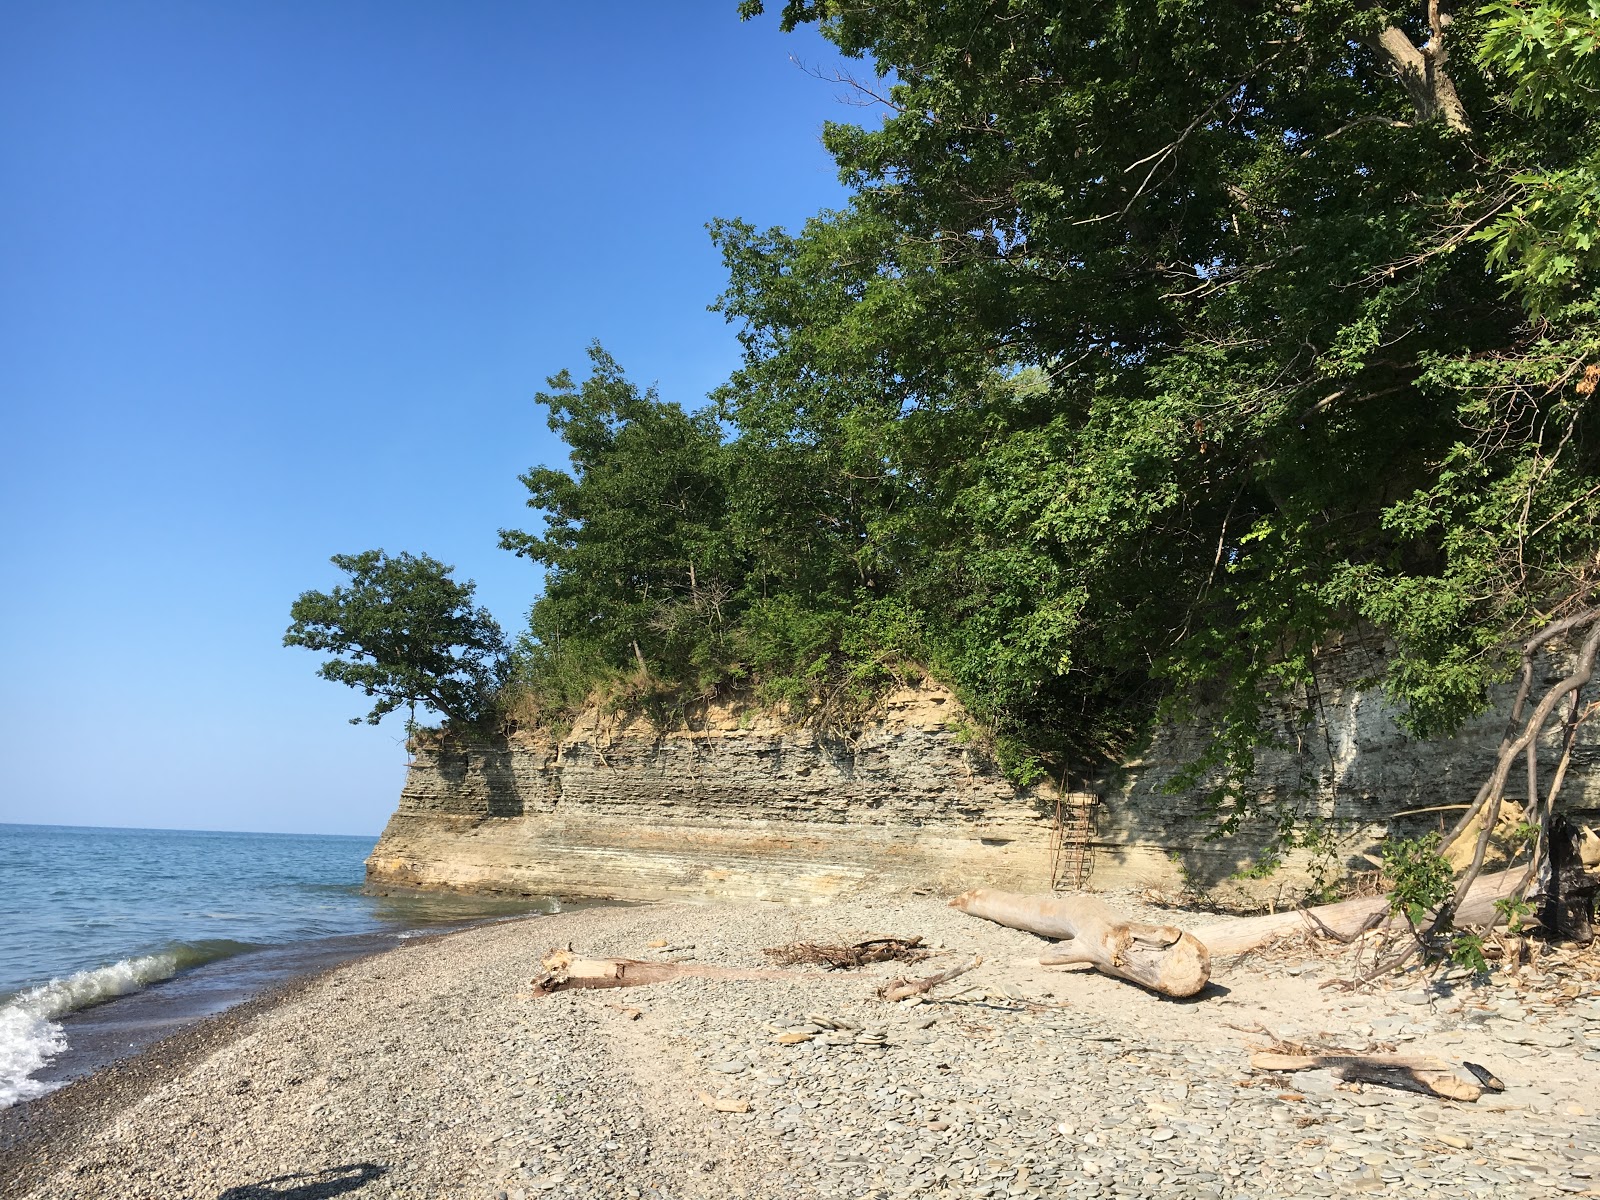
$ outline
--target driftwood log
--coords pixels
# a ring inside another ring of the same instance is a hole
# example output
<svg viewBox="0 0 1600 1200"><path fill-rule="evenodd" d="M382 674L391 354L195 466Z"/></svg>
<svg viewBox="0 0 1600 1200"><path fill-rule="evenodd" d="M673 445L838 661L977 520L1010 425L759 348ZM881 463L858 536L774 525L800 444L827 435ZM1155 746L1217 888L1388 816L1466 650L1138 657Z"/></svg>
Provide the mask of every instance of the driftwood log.
<svg viewBox="0 0 1600 1200"><path fill-rule="evenodd" d="M1210 958L1207 947L1198 938L1175 927L1131 922L1094 897L1084 896L1029 895L977 888L954 898L950 906L977 917L1046 937L1061 939L1064 944L1040 960L1043 965L1090 964L1103 973L1131 981L1168 996L1185 997L1199 993L1209 980Z"/></svg>
<svg viewBox="0 0 1600 1200"><path fill-rule="evenodd" d="M781 970L736 968L685 962L659 962L624 959L587 959L576 956L569 950L551 950L541 962L542 972L532 980L532 995L538 997L565 990L628 987L657 983L679 978L694 977L730 980L788 980L812 978L805 973Z"/></svg>
<svg viewBox="0 0 1600 1200"><path fill-rule="evenodd" d="M896 1002L918 996L926 996L935 988L977 968L983 961L981 957L975 956L972 961L920 979L897 978L883 985L878 991L879 996L887 1001Z"/></svg>
<svg viewBox="0 0 1600 1200"><path fill-rule="evenodd" d="M1250 1058L1252 1068L1263 1071L1286 1072L1322 1068L1336 1070L1344 1081L1370 1083L1462 1102L1476 1102L1482 1094L1483 1087L1459 1078L1449 1064L1431 1056L1361 1055L1338 1052L1299 1055L1260 1051Z"/></svg>
<svg viewBox="0 0 1600 1200"><path fill-rule="evenodd" d="M1403 929L1403 919L1390 914L1387 894L1311 908L1230 920L1200 928L1194 932L1214 956L1237 955L1263 946L1279 938L1310 930L1346 942L1368 930L1391 925ZM1527 872L1520 868L1478 877L1455 914L1456 924L1490 926L1503 922L1503 916L1493 907L1496 901L1512 894Z"/></svg>

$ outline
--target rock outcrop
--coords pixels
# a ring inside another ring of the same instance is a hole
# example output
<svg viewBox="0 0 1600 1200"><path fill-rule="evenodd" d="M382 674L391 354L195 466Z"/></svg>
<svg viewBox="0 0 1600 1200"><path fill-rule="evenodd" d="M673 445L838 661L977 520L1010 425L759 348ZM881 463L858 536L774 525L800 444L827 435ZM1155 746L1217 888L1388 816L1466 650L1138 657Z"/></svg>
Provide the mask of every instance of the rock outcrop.
<svg viewBox="0 0 1600 1200"><path fill-rule="evenodd" d="M1098 788L1104 800L1096 836L1094 879L1101 882L1163 879L1212 892L1226 884L1259 897L1312 876L1335 877L1376 866L1375 843L1390 830L1407 837L1452 825L1494 766L1510 706L1512 687L1497 688L1492 705L1452 737L1420 741L1404 733L1394 708L1378 688L1362 683L1381 674L1384 664L1378 646L1355 642L1329 651L1319 665L1317 683L1273 705L1277 746L1259 752L1256 773L1242 786L1260 811L1232 837L1215 838L1217 819L1202 790L1168 791L1175 774L1206 750L1208 732L1202 724L1159 728L1145 752ZM1562 797L1563 806L1589 821L1600 807L1600 725L1580 725ZM1284 870L1266 880L1240 881L1261 866L1280 814L1291 814L1302 833L1321 829L1322 846L1287 854ZM1559 729L1551 727L1544 742L1545 782L1559 754ZM1522 772L1514 771L1506 791L1507 800L1521 800L1525 791ZM1533 693L1537 696L1558 677L1547 663Z"/></svg>
<svg viewBox="0 0 1600 1200"><path fill-rule="evenodd" d="M1263 752L1247 788L1264 811L1226 840L1212 837L1217 821L1199 791L1173 794L1166 789L1178 770L1206 747L1202 727L1165 727L1125 770L1061 798L1067 833L1058 838L1056 790L1014 788L971 743L960 707L949 693L931 685L894 694L860 727L841 734L787 726L770 714L738 707L712 708L690 729L668 731L590 711L559 741L537 730L470 744L453 739L419 745L398 807L367 864L370 885L628 899L709 896L806 902L880 885L953 894L976 885L1016 891L1049 891L1054 883L1288 891L1319 870L1334 875L1369 866L1363 857L1391 824L1410 834L1454 819L1446 807L1469 800L1492 763L1505 717L1494 708L1452 739L1421 743L1406 737L1379 692L1355 685L1376 668L1370 653L1357 646L1332 656L1317 690L1279 703L1280 747ZM1269 881L1249 880L1285 809L1326 834L1318 855L1297 850ZM1583 726L1567 784L1570 806L1587 815L1600 808L1600 730ZM1394 821L1393 813L1434 809Z"/></svg>
<svg viewBox="0 0 1600 1200"><path fill-rule="evenodd" d="M642 720L615 722L592 710L559 742L535 731L478 743L419 745L398 808L367 864L370 884L633 899L710 896L792 901L820 900L873 885L957 891L979 877L1020 889L1050 886L1054 798L1017 790L963 740L954 702L947 692L926 687L890 696L870 723L846 736L786 727L771 715L732 708L713 709L691 729L661 732Z"/></svg>

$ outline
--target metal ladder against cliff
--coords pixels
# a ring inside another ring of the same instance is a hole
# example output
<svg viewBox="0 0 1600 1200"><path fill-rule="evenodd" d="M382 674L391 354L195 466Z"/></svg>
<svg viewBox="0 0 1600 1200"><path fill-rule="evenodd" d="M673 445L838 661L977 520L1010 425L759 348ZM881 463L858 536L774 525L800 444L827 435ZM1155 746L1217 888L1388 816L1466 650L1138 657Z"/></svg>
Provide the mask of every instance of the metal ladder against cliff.
<svg viewBox="0 0 1600 1200"><path fill-rule="evenodd" d="M1099 801L1097 794L1071 793L1057 798L1052 851L1052 890L1080 890L1085 887L1092 873L1094 841Z"/></svg>

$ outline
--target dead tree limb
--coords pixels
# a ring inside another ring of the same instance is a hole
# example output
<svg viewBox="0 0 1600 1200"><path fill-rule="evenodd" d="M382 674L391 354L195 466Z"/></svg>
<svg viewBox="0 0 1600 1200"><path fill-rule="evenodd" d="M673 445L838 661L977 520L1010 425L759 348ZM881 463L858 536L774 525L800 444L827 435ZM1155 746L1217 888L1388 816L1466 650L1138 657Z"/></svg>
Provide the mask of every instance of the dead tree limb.
<svg viewBox="0 0 1600 1200"><path fill-rule="evenodd" d="M1518 686L1498 753L1503 757L1511 746L1523 721L1522 715L1532 687L1535 660L1539 651L1551 641L1594 620L1600 613L1600 608L1587 607L1579 612L1548 625L1524 643L1518 673ZM1442 854L1470 828L1489 797L1493 778L1493 773L1480 789L1473 802L1465 807L1462 815L1442 839L1439 849Z"/></svg>
<svg viewBox="0 0 1600 1200"><path fill-rule="evenodd" d="M1537 741L1548 721L1565 696L1578 695L1593 677L1596 657L1600 650L1600 611L1590 608L1545 630L1529 642L1524 651L1524 680L1518 696L1524 699L1531 676L1533 650L1553 639L1552 628L1561 633L1575 631L1587 624L1590 628L1578 651L1573 669L1547 691L1521 728L1520 735L1503 744L1495 767L1479 796L1489 805L1470 865L1463 874L1452 897L1439 907L1423 935L1429 939L1450 929L1467 894L1477 878L1495 826L1505 783L1515 759L1525 753L1530 756L1528 768L1530 785L1537 786ZM1543 802L1542 811L1554 813L1554 792ZM1439 849L1443 850L1466 825L1461 823ZM1536 791L1528 797L1529 806L1541 803ZM1536 871L1541 860L1535 859Z"/></svg>
<svg viewBox="0 0 1600 1200"><path fill-rule="evenodd" d="M1447 70L1446 32L1451 24L1449 13L1435 0L1429 0L1429 40L1420 49L1403 30L1393 25L1359 39L1388 63L1407 94L1419 119L1425 121L1441 116L1447 127L1459 135L1471 134L1470 120Z"/></svg>
<svg viewBox="0 0 1600 1200"><path fill-rule="evenodd" d="M894 1002L929 993L934 988L950 981L978 967L982 962L982 957L975 956L971 962L916 980L898 978L889 982L879 989L879 995L885 1000Z"/></svg>
<svg viewBox="0 0 1600 1200"><path fill-rule="evenodd" d="M1336 1069L1344 1081L1371 1083L1462 1102L1475 1102L1482 1096L1483 1087L1460 1079L1449 1064L1430 1056L1360 1055L1337 1052L1299 1055L1259 1051L1251 1056L1250 1062L1252 1069L1275 1072L1291 1072L1310 1069Z"/></svg>
<svg viewBox="0 0 1600 1200"><path fill-rule="evenodd" d="M697 963L659 962L625 959L583 959L564 949L550 951L541 962L542 972L531 981L532 995L538 997L560 991L584 989L630 987L689 977L735 980L799 980L813 977L802 972L762 969L736 968Z"/></svg>
<svg viewBox="0 0 1600 1200"><path fill-rule="evenodd" d="M1126 979L1166 995L1182 997L1197 994L1210 979L1210 957L1207 947L1193 936L1173 926L1157 926L1127 921L1096 898L1083 896L1025 895L988 889L974 889L951 900L951 906L983 919L1063 941L1060 952L1041 958L1042 965L1090 964L1103 973Z"/></svg>

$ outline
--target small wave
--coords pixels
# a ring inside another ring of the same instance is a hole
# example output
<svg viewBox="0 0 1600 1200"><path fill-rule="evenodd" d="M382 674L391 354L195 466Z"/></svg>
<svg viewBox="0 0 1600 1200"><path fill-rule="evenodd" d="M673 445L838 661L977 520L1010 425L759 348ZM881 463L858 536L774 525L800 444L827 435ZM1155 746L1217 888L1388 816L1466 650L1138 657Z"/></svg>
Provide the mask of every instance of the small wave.
<svg viewBox="0 0 1600 1200"><path fill-rule="evenodd" d="M220 939L202 942L177 944L161 952L125 959L111 965L80 972L16 994L0 1005L0 1109L47 1093L59 1085L34 1080L32 1076L66 1048L66 1037L59 1018L170 978L180 971L255 948L248 943Z"/></svg>

